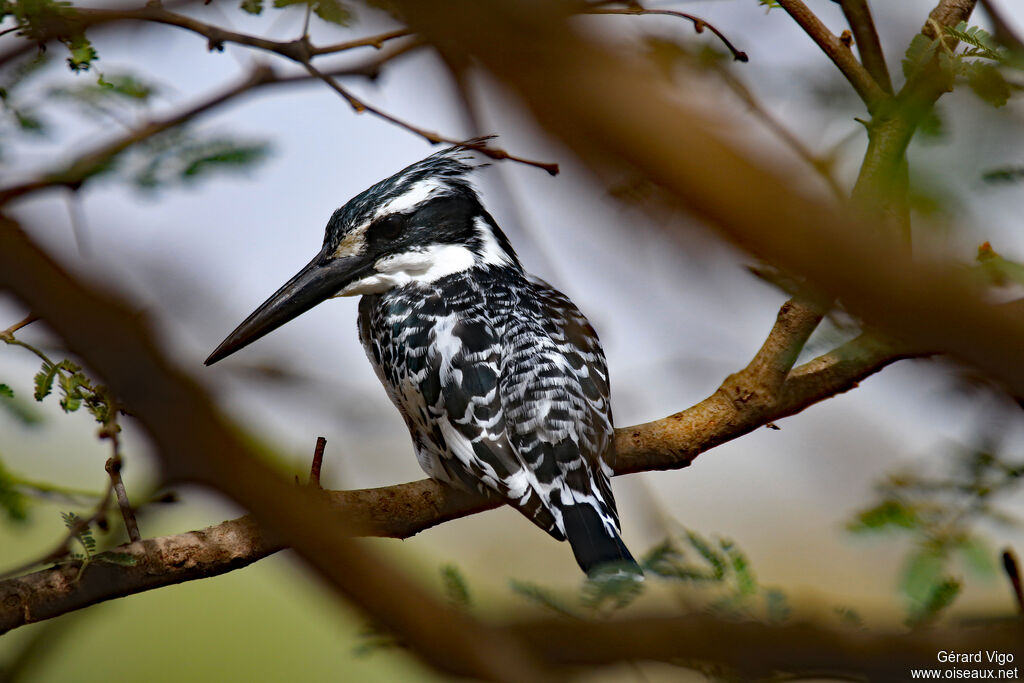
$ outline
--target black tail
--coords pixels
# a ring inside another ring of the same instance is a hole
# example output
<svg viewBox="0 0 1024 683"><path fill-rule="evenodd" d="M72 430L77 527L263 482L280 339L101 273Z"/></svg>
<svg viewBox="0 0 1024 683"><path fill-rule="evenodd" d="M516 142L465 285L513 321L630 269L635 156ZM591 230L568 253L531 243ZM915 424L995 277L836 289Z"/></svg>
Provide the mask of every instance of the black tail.
<svg viewBox="0 0 1024 683"><path fill-rule="evenodd" d="M586 504L575 504L562 507L562 516L566 535L578 563L582 570L592 578L609 571L633 575L638 579L642 578L642 571L616 532L611 535L601 516L593 506Z"/></svg>

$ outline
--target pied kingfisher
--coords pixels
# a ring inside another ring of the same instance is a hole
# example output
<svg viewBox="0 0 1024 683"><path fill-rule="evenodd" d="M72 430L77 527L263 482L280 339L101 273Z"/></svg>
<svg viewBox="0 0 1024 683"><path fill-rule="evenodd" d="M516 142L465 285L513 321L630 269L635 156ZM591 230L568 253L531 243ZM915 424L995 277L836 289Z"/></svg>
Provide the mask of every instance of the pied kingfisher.
<svg viewBox="0 0 1024 683"><path fill-rule="evenodd" d="M477 166L466 148L452 147L428 157L363 191L335 212L328 223L322 249L310 263L247 318L206 360L207 366L230 355L330 297L360 295L358 323L360 339L381 383L407 423L420 466L432 479L502 498L559 541L568 539L579 566L591 576L643 576L620 537L618 517L610 483L614 438L606 361L594 328L565 295L525 272L507 238L483 206L468 177Z"/></svg>

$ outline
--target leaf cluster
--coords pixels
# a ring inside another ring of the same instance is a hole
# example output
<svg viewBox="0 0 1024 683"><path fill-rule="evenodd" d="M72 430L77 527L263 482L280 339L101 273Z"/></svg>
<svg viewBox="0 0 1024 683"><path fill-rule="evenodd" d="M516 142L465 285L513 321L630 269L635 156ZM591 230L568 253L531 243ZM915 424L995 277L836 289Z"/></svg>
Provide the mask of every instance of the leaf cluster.
<svg viewBox="0 0 1024 683"><path fill-rule="evenodd" d="M329 23L344 26L350 25L353 20L353 14L347 5L337 0L274 0L272 6L279 9L299 5L306 5L317 17ZM240 8L247 13L256 15L261 14L264 8L264 0L241 0Z"/></svg>
<svg viewBox="0 0 1024 683"><path fill-rule="evenodd" d="M956 78L964 78L971 89L980 99L993 106L1000 107L1006 104L1012 93L1010 84L1000 71L1000 67L1021 68L1020 58L1002 47L983 29L961 22L955 27L943 27L942 37L930 38L922 34L916 35L909 45L902 62L903 73L908 81L926 74L936 79L946 90L951 90ZM952 50L946 41L951 38L959 41L963 49Z"/></svg>
<svg viewBox="0 0 1024 683"><path fill-rule="evenodd" d="M69 54L67 61L69 68L74 72L88 71L98 56L80 23L75 8L67 0L0 0L0 21L10 16L16 23L18 34L32 40L42 43L51 38L56 38L67 47Z"/></svg>
<svg viewBox="0 0 1024 683"><path fill-rule="evenodd" d="M1013 462L986 448L964 448L955 454L953 467L946 476L936 477L911 470L890 475L876 487L877 502L858 511L847 524L848 530L856 534L890 533L911 539L911 547L904 562L900 589L908 603L908 624L917 625L933 621L955 601L963 582L954 572L954 563L959 562L979 576L993 576L996 570L995 552L976 528L982 522L1016 526L1018 521L994 504L993 499L1018 489L1024 474L1024 462Z"/></svg>

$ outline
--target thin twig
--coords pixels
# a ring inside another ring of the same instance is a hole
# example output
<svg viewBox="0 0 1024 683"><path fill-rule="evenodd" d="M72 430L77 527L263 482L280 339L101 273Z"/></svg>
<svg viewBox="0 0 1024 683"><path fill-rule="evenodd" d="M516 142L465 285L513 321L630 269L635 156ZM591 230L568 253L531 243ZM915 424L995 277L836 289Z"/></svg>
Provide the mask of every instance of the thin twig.
<svg viewBox="0 0 1024 683"><path fill-rule="evenodd" d="M833 62L850 83L867 106L869 111L874 111L881 102L888 98L887 94L855 57L849 47L833 34L801 0L778 0L779 4L818 45Z"/></svg>
<svg viewBox="0 0 1024 683"><path fill-rule="evenodd" d="M310 470L309 481L309 485L317 489L321 489L321 473L324 454L326 443L326 439L322 436L317 438Z"/></svg>
<svg viewBox="0 0 1024 683"><path fill-rule="evenodd" d="M13 338L13 334L19 330L36 321L40 320L40 317L30 313L30 314L20 321L12 325L0 333L0 338L4 339Z"/></svg>
<svg viewBox="0 0 1024 683"><path fill-rule="evenodd" d="M134 510L131 505L120 473L123 461L119 453L119 440L117 434L109 436L114 444L115 455L107 460L105 464L105 470L110 478L112 488L116 496L121 513L131 542L139 541L142 537L139 530Z"/></svg>
<svg viewBox="0 0 1024 683"><path fill-rule="evenodd" d="M840 4L854 37L864 67L882 89L888 94L893 94L893 88L891 79L873 18L867 0L841 0Z"/></svg>
<svg viewBox="0 0 1024 683"><path fill-rule="evenodd" d="M357 97L338 83L336 79L314 67L308 60L302 64L310 74L319 79L342 97L357 114L370 113L380 118L423 138L431 144L453 144L474 150L490 158L497 160L505 159L542 169L553 176L559 173L559 164L536 161L513 155L502 149L491 147L484 141L464 140L448 137L412 124L378 108Z"/></svg>
<svg viewBox="0 0 1024 683"><path fill-rule="evenodd" d="M719 29L705 20L694 15L678 11L658 9L649 9L641 7L629 7L625 8L591 8L584 12L589 14L624 15L658 15L675 17L685 19L692 22L697 33L702 33L705 28L711 31L727 48L731 53L735 61L748 62L749 58L745 52L738 49L733 44Z"/></svg>

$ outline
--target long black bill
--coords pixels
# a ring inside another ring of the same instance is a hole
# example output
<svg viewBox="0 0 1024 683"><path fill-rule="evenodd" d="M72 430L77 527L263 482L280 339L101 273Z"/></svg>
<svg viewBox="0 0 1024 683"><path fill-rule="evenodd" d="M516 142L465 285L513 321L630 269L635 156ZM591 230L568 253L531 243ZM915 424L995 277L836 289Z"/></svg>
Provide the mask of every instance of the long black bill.
<svg viewBox="0 0 1024 683"><path fill-rule="evenodd" d="M265 302L230 334L204 362L208 366L234 353L288 322L334 295L357 277L363 264L356 258L330 258L322 252Z"/></svg>

